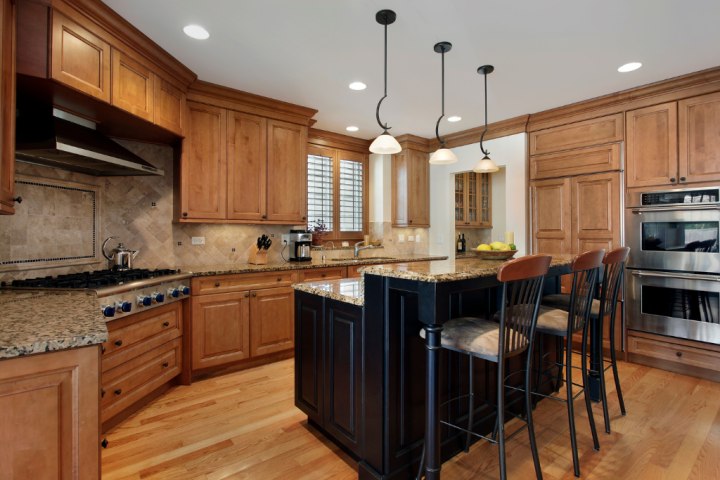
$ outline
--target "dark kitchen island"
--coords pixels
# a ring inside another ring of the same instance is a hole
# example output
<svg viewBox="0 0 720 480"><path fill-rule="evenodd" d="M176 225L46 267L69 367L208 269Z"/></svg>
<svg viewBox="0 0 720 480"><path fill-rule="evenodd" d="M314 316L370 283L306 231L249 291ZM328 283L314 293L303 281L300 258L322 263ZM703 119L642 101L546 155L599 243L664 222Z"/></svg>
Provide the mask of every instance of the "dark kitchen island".
<svg viewBox="0 0 720 480"><path fill-rule="evenodd" d="M359 479L414 478L426 433L426 377L428 358L424 340L418 334L424 325L440 325L452 317L493 313L497 308L499 291L496 275L501 262L472 259L459 259L433 262L372 266L365 269L364 278L296 284L295 363L295 403L308 417L309 423L357 458ZM467 391L468 357L442 349L432 361L436 362L439 402ZM494 422L494 412L483 402L487 398L494 398L495 366L476 359L475 370L476 399L475 408L476 429L490 431ZM445 461L462 449L464 436L442 427L439 431L441 458ZM546 283L546 290L557 291L559 275L569 272L570 256L554 256ZM445 406L440 416L460 421L467 416L467 406L463 403ZM556 352L554 338L541 338L546 351ZM522 358L510 359L510 369L518 368ZM512 407L515 397L509 394L508 403Z"/></svg>

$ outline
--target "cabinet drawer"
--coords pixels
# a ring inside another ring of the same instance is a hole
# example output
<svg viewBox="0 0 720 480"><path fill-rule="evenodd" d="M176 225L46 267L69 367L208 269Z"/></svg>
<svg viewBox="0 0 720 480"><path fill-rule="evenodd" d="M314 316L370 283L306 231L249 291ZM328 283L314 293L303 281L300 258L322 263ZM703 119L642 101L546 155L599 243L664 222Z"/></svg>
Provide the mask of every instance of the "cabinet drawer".
<svg viewBox="0 0 720 480"><path fill-rule="evenodd" d="M322 280L345 279L346 271L345 267L334 267L332 268L300 270L298 277L298 282L305 282Z"/></svg>
<svg viewBox="0 0 720 480"><path fill-rule="evenodd" d="M530 160L530 180L562 177L566 176L602 172L616 170L620 170L621 166L620 157L620 144L616 143L605 146L572 150L560 153L532 156Z"/></svg>
<svg viewBox="0 0 720 480"><path fill-rule="evenodd" d="M143 312L124 318L108 322L107 325L109 333L107 342L103 343L104 351L103 362L111 358L114 354L119 355L121 351L128 350L140 343L148 341L156 336L161 336L165 339L162 343L182 335L182 315L181 310L182 302L175 302L164 306Z"/></svg>
<svg viewBox="0 0 720 480"><path fill-rule="evenodd" d="M699 368L716 371L720 371L720 352L654 339L636 336L628 334L628 350L631 355L640 355L678 364L693 368Z"/></svg>
<svg viewBox="0 0 720 480"><path fill-rule="evenodd" d="M120 365L102 374L102 381L101 416L103 422L107 420L142 398L180 373L182 364L181 339L176 339Z"/></svg>
<svg viewBox="0 0 720 480"><path fill-rule="evenodd" d="M530 145L530 155L534 155L568 150L578 148L593 146L623 141L624 126L622 113L603 117L532 132L529 137Z"/></svg>
<svg viewBox="0 0 720 480"><path fill-rule="evenodd" d="M280 271L282 272L264 273L255 273L231 275L222 275L194 278L192 282L192 288L193 294L198 295L220 293L253 289L268 288L282 286L289 286L293 281L293 274L289 271Z"/></svg>
<svg viewBox="0 0 720 480"><path fill-rule="evenodd" d="M363 275L359 272L359 268L360 269L366 266L367 265L352 265L347 267L347 278L358 278L362 276Z"/></svg>

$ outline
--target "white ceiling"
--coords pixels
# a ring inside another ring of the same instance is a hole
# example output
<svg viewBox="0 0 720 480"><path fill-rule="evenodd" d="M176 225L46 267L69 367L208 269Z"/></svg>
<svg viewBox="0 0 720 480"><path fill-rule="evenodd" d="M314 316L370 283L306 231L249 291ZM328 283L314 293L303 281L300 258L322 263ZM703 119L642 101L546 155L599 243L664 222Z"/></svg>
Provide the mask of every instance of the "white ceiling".
<svg viewBox="0 0 720 480"><path fill-rule="evenodd" d="M104 0L108 5L195 72L203 80L317 109L317 128L344 133L347 125L361 127L353 136L370 139L381 132L375 120L375 108L383 90L383 27L375 21L375 12L388 7L397 13L397 21L388 27L388 97L381 106L380 118L391 126L393 135L408 133L432 137L440 111L440 55L432 50L437 41L450 41L454 47L446 56L446 115L461 115L461 123L441 123L441 135L478 126L483 123L483 82L476 70L479 65L494 64L495 72L488 77L489 123L562 105L720 65L720 0L347 0ZM183 25L197 23L210 30L210 39L203 41L192 40L182 33ZM629 61L643 62L641 70L620 75L615 69ZM359 93L346 87L353 80L363 80L369 87Z"/></svg>

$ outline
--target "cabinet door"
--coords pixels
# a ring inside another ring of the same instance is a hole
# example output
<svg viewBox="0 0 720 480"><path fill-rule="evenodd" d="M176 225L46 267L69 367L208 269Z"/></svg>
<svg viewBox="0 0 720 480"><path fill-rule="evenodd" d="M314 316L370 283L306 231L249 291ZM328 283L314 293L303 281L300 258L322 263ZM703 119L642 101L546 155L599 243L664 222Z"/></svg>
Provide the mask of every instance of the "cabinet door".
<svg viewBox="0 0 720 480"><path fill-rule="evenodd" d="M228 111L227 125L228 185L228 219L260 221L266 218L267 179L267 120L261 117L232 111ZM270 185L271 189L276 187Z"/></svg>
<svg viewBox="0 0 720 480"><path fill-rule="evenodd" d="M226 215L227 170L226 159L226 111L223 109L193 102L188 102L188 127L182 150L182 163L180 171L181 199L181 219L225 219Z"/></svg>
<svg viewBox="0 0 720 480"><path fill-rule="evenodd" d="M603 248L607 251L620 245L621 220L620 198L621 200L620 178L621 172L608 173L578 176L572 179L572 236L573 254L599 248Z"/></svg>
<svg viewBox="0 0 720 480"><path fill-rule="evenodd" d="M53 8L52 13L51 74L52 78L82 92L110 103L110 73L111 69L110 48L109 44Z"/></svg>
<svg viewBox="0 0 720 480"><path fill-rule="evenodd" d="M251 341L250 350L252 357L292 349L294 344L293 316L294 312L294 290L290 287L280 287L253 291L251 293L250 311L251 325Z"/></svg>
<svg viewBox="0 0 720 480"><path fill-rule="evenodd" d="M117 49L111 48L112 59L111 80L111 101L113 105L149 121L153 121L154 115L154 75L148 66Z"/></svg>
<svg viewBox="0 0 720 480"><path fill-rule="evenodd" d="M324 334L325 330L324 321L324 304L323 297L297 292L295 299L295 334L296 338L295 351L295 405L317 423L322 424L324 396Z"/></svg>
<svg viewBox="0 0 720 480"><path fill-rule="evenodd" d="M345 303L327 300L325 315L326 329L325 376L324 427L330 434L353 452L358 453L359 445L360 427L359 423L362 397L361 391L362 325L362 308Z"/></svg>
<svg viewBox="0 0 720 480"><path fill-rule="evenodd" d="M15 50L16 46L15 37L15 2L10 0L2 0L0 7L0 24L2 28L0 35L2 42L0 46L0 59L2 70L0 74L0 214L14 214L14 177L15 157L14 153L15 139Z"/></svg>
<svg viewBox="0 0 720 480"><path fill-rule="evenodd" d="M302 224L306 222L307 200L307 127L300 125L274 120L268 120L267 149L267 220L272 222L292 224Z"/></svg>
<svg viewBox="0 0 720 480"><path fill-rule="evenodd" d="M462 227L467 226L467 218L465 194L466 188L465 181L466 183L466 175L462 173L454 174L454 181L455 189L454 187L455 203L455 223L457 227Z"/></svg>
<svg viewBox="0 0 720 480"><path fill-rule="evenodd" d="M533 253L572 253L571 238L572 226L570 178L559 179L538 181L531 182L531 194L533 226Z"/></svg>
<svg viewBox="0 0 720 480"><path fill-rule="evenodd" d="M221 365L248 358L250 354L249 341L249 292L240 292L193 296L191 300L192 304L192 370Z"/></svg>
<svg viewBox="0 0 720 480"><path fill-rule="evenodd" d="M668 103L626 112L626 168L627 188L636 187L674 184L678 179L677 132L677 102Z"/></svg>
<svg viewBox="0 0 720 480"><path fill-rule="evenodd" d="M183 125L186 102L186 95L182 90L161 77L156 75L154 78L154 123L172 132L179 134L183 134Z"/></svg>
<svg viewBox="0 0 720 480"><path fill-rule="evenodd" d="M394 155L392 161L392 226L429 227L429 166L427 153L406 148L401 154Z"/></svg>
<svg viewBox="0 0 720 480"><path fill-rule="evenodd" d="M684 182L716 181L720 180L720 92L679 101L679 181Z"/></svg>
<svg viewBox="0 0 720 480"><path fill-rule="evenodd" d="M0 470L2 478L25 479L57 478L68 479L100 479L99 431L99 346L92 346L63 351L46 353L0 361L0 446Z"/></svg>

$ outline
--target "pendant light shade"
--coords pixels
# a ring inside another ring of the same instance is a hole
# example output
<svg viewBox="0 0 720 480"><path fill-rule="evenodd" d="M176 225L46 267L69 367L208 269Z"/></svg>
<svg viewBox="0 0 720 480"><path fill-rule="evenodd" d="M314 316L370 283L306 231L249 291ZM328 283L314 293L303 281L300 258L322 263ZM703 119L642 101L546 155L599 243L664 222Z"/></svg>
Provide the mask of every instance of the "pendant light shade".
<svg viewBox="0 0 720 480"><path fill-rule="evenodd" d="M393 136L388 133L383 133L374 140L371 144L369 148L371 153L382 154L392 154L399 153L402 149L399 143Z"/></svg>
<svg viewBox="0 0 720 480"><path fill-rule="evenodd" d="M381 10L376 13L376 21L380 24L384 26L384 96L379 100L376 110L376 119L381 128L383 129L383 133L372 142L369 148L371 153L382 154L393 154L398 153L402 150L400 145L394 137L387 132L390 128L387 123L383 124L380 119L379 113L380 107L383 101L387 96L387 26L393 23L396 19L396 15L394 11L390 10Z"/></svg>
<svg viewBox="0 0 720 480"><path fill-rule="evenodd" d="M445 116L444 111L444 54L452 49L452 45L450 42L438 42L434 47L434 51L441 54L441 115L438 119L436 125L436 137L439 143L439 148L430 156L429 163L435 165L443 165L456 163L458 160L457 156L449 149L445 147L445 142L439 135L439 126L442 119Z"/></svg>
<svg viewBox="0 0 720 480"><path fill-rule="evenodd" d="M497 172L499 168L488 155L490 154L483 146L483 141L484 137L487 132L487 106L488 102L487 95L487 75L494 71L494 67L491 65L482 65L476 71L484 76L485 116L485 128L480 139L480 149L484 156L474 167L473 171L477 173L490 173Z"/></svg>

